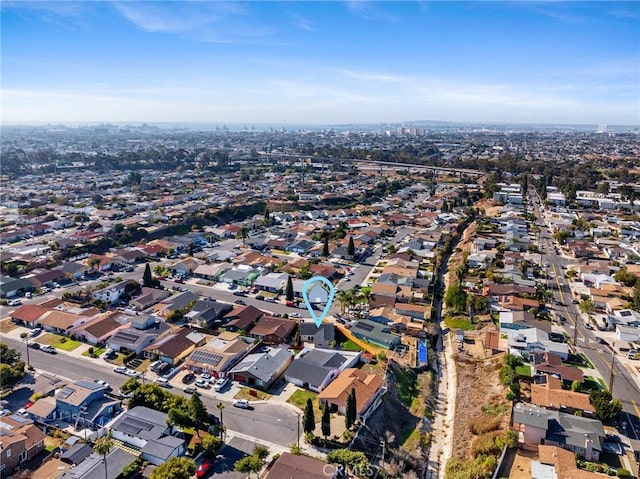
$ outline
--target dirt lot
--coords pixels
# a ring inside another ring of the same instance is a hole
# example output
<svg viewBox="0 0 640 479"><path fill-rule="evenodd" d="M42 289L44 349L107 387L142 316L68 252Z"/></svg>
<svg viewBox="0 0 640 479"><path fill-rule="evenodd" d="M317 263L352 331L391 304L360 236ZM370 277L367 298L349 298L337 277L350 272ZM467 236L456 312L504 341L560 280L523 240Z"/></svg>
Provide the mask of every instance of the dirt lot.
<svg viewBox="0 0 640 479"><path fill-rule="evenodd" d="M479 360L460 358L456 359L457 373L457 395L454 431L454 456L463 459L471 458L473 440L478 435L473 433L474 428L492 421L494 417L499 419L499 425L493 430L504 432L508 429L511 410L511 404L505 399L508 389L501 384L498 373L503 364L503 353L485 360ZM491 406L488 414L483 411L483 406Z"/></svg>

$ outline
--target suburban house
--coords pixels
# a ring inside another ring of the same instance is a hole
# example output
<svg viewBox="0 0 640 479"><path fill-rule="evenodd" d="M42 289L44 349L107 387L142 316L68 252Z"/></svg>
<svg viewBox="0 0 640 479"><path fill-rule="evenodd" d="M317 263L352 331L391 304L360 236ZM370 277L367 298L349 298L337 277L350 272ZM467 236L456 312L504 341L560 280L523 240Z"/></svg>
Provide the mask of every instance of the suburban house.
<svg viewBox="0 0 640 479"><path fill-rule="evenodd" d="M35 290L34 285L26 279L20 278L13 278L9 276L0 276L0 297L5 298L10 298L18 296L23 296L25 292L30 292Z"/></svg>
<svg viewBox="0 0 640 479"><path fill-rule="evenodd" d="M119 331L108 339L107 346L117 352L134 352L138 355L161 334L170 327L165 323L158 323L156 328L148 330L142 330L135 328L131 328Z"/></svg>
<svg viewBox="0 0 640 479"><path fill-rule="evenodd" d="M226 314L223 319L227 330L235 332L240 331L247 331L266 313L251 305L247 305L245 306L237 306L231 311Z"/></svg>
<svg viewBox="0 0 640 479"><path fill-rule="evenodd" d="M158 337L146 347L144 348L143 353L144 357L153 360L160 360L172 366L178 365L190 354L194 351L196 347L204 343L206 337L201 334L186 327L180 328L173 328Z"/></svg>
<svg viewBox="0 0 640 479"><path fill-rule="evenodd" d="M198 300L184 316L188 323L203 328L209 328L216 324L221 325L223 315L232 309L230 305L212 300Z"/></svg>
<svg viewBox="0 0 640 479"><path fill-rule="evenodd" d="M542 375L540 376L534 376L534 382L531 386L531 402L536 405L540 406L553 410L558 410L572 414L579 410L584 416L595 416L595 411L593 406L590 401L589 394L581 392L564 389L562 380L552 375Z"/></svg>
<svg viewBox="0 0 640 479"><path fill-rule="evenodd" d="M90 268L86 265L77 262L71 261L66 261L56 268L57 270L62 271L68 280L75 281L79 281L84 275L90 271Z"/></svg>
<svg viewBox="0 0 640 479"><path fill-rule="evenodd" d="M44 440L46 436L30 419L15 414L0 418L0 475L3 477L8 477L15 471L16 467L23 463L32 459L44 449Z"/></svg>
<svg viewBox="0 0 640 479"><path fill-rule="evenodd" d="M358 338L371 343L388 349L392 349L397 345L401 343L401 336L391 333L391 327L369 320L359 320L351 329L352 334Z"/></svg>
<svg viewBox="0 0 640 479"><path fill-rule="evenodd" d="M589 471L578 468L575 455L573 452L554 445L540 445L538 448L539 461L531 461L531 479L538 479L553 478L560 479L603 479L603 474Z"/></svg>
<svg viewBox="0 0 640 479"><path fill-rule="evenodd" d="M100 343L105 343L107 339L117 332L131 327L130 318L117 312L110 312L99 316L77 327L73 328L70 332L83 341L94 346Z"/></svg>
<svg viewBox="0 0 640 479"><path fill-rule="evenodd" d="M578 381L581 385L584 381L584 376L582 370L575 366L562 364L562 359L557 355L552 353L534 354L531 367L533 375L543 375L554 376L563 381L569 387L574 381Z"/></svg>
<svg viewBox="0 0 640 479"><path fill-rule="evenodd" d="M106 466L111 478L111 471L121 471L128 465L135 461L136 457L134 454L121 448L113 447L106 456L105 458L100 454L93 452L79 463L74 463L70 466L65 466L61 455L60 459L53 459L42 465L35 473L34 477L42 477L60 479L95 479L104 477L105 465L104 461L106 460ZM47 475L43 470L47 464L51 463L55 466L55 461L59 461L64 465L55 467L58 475L54 476ZM58 472L63 469L62 473Z"/></svg>
<svg viewBox="0 0 640 479"><path fill-rule="evenodd" d="M552 410L523 403L516 403L513 409L513 427L518 435L518 444L523 448L535 450L540 444L555 445L573 452L579 457L588 461L599 462L605 433L601 421Z"/></svg>
<svg viewBox="0 0 640 479"><path fill-rule="evenodd" d="M100 290L92 292L92 297L108 304L114 304L120 300L124 296L127 285L127 281L125 281L115 284L110 284L106 287Z"/></svg>
<svg viewBox="0 0 640 479"><path fill-rule="evenodd" d="M319 348L330 348L335 339L335 332L333 324L329 323L323 323L318 327L315 322L307 321L303 321L299 323L300 327L300 341L304 342L313 343L314 347Z"/></svg>
<svg viewBox="0 0 640 479"><path fill-rule="evenodd" d="M186 292L181 292L162 300L150 309L163 318L166 318L171 312L183 310L188 307L191 303L195 303L199 298L198 296L190 291L184 291Z"/></svg>
<svg viewBox="0 0 640 479"><path fill-rule="evenodd" d="M347 399L352 390L355 390L357 416L364 416L368 409L383 392L383 378L377 375L367 374L360 370L355 368L347 368L340 373L327 387L318 394L318 399L321 405L326 405L332 410L344 415L346 408Z"/></svg>
<svg viewBox="0 0 640 479"><path fill-rule="evenodd" d="M248 355L227 373L234 380L248 385L253 387L257 387L265 390L272 386L281 376L293 360L294 354L289 349L277 347L272 347L265 352L250 354Z"/></svg>
<svg viewBox="0 0 640 479"><path fill-rule="evenodd" d="M289 276L287 273L269 273L265 275L259 277L254 281L254 286L261 290L276 293L281 293L285 287Z"/></svg>
<svg viewBox="0 0 640 479"><path fill-rule="evenodd" d="M299 478L310 479L325 479L332 478L337 470L337 466L326 463L319 459L302 455L298 455L287 452L283 452L269 469L265 479Z"/></svg>
<svg viewBox="0 0 640 479"><path fill-rule="evenodd" d="M88 321L88 317L57 310L50 310L43 315L38 319L37 324L48 332L58 333L64 335L72 329Z"/></svg>
<svg viewBox="0 0 640 479"><path fill-rule="evenodd" d="M352 367L357 363L361 356L362 352L338 351L327 349L305 348L296 356L285 372L285 379L297 386L316 392L320 392L345 369Z"/></svg>
<svg viewBox="0 0 640 479"><path fill-rule="evenodd" d="M228 332L222 332L216 337L204 345L195 349L185 361L186 367L191 370L197 373L206 372L217 378L222 376L246 356L255 346L253 340L243 337L236 333Z"/></svg>
<svg viewBox="0 0 640 479"><path fill-rule="evenodd" d="M12 322L33 328L37 326L38 319L50 310L39 306L27 305L22 305L9 314Z"/></svg>
<svg viewBox="0 0 640 479"><path fill-rule="evenodd" d="M264 315L261 317L255 325L249 332L249 336L268 344L279 344L292 342L291 341L297 325L296 321L290 319Z"/></svg>
<svg viewBox="0 0 640 479"><path fill-rule="evenodd" d="M81 424L89 427L93 425L102 426L118 413L121 409L120 402L105 396L105 386L89 380L78 380L60 390L55 396L55 409L51 415L53 419L64 420L75 425ZM37 417L37 419L43 420L47 417ZM29 414L36 413L30 409Z"/></svg>
<svg viewBox="0 0 640 479"><path fill-rule="evenodd" d="M164 464L169 458L183 456L187 450L184 439L174 436L173 426L167 425L167 414L142 406L137 406L124 412L112 422L111 427L112 438L127 444L140 451L140 459L154 465Z"/></svg>
<svg viewBox="0 0 640 479"><path fill-rule="evenodd" d="M141 311L146 309L171 296L171 294L169 291L153 288L145 287L141 287L141 294L134 298L128 303L130 307Z"/></svg>

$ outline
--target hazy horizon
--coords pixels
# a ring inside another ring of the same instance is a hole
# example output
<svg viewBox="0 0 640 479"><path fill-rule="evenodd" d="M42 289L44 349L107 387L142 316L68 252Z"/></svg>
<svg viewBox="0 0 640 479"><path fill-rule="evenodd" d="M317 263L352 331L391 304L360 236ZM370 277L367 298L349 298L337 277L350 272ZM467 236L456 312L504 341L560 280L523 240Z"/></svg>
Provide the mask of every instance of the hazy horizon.
<svg viewBox="0 0 640 479"><path fill-rule="evenodd" d="M602 125L635 126L640 124L640 43L638 37L640 2L385 2L379 1L313 2L151 2L2 2L2 125L112 123L251 125L366 125L426 122L516 125Z"/></svg>

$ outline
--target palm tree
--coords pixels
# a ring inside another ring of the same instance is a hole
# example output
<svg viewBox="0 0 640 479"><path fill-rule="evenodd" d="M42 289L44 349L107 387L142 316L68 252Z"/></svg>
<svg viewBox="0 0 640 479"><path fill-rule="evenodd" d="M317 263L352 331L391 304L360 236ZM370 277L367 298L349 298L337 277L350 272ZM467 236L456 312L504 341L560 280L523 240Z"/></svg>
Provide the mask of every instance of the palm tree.
<svg viewBox="0 0 640 479"><path fill-rule="evenodd" d="M344 313L346 307L352 304L354 299L354 295L352 290L342 290L337 293L336 299L341 307L341 312Z"/></svg>
<svg viewBox="0 0 640 479"><path fill-rule="evenodd" d="M362 288L359 293L360 298L365 301L365 302L369 307L371 302L371 301L375 300L375 297L371 289L371 288L366 287L368 288Z"/></svg>
<svg viewBox="0 0 640 479"><path fill-rule="evenodd" d="M240 229L239 231L239 235L242 239L243 243L243 246L246 247L246 239L248 236L248 228L247 226L243 224Z"/></svg>
<svg viewBox="0 0 640 479"><path fill-rule="evenodd" d="M93 448L96 453L103 455L103 461L105 469L105 479L108 479L107 463L106 458L113 446L113 443L110 431L107 435L99 438L95 442Z"/></svg>
<svg viewBox="0 0 640 479"><path fill-rule="evenodd" d="M224 435L223 437L224 432L223 417L223 412L222 412L225 407L225 405L221 402L219 402L216 406L219 412L220 418L220 436L223 441L224 441Z"/></svg>

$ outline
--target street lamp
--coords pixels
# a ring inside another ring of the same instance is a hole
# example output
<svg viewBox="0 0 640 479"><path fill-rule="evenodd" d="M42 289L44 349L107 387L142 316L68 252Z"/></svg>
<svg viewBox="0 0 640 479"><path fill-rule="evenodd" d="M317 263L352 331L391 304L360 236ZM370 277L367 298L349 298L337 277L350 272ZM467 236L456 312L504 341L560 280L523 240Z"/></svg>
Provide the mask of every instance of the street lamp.
<svg viewBox="0 0 640 479"><path fill-rule="evenodd" d="M301 416L300 414L296 412L297 416L297 444L298 452L300 449L300 426Z"/></svg>

